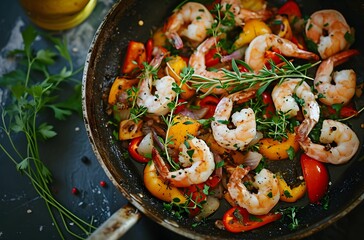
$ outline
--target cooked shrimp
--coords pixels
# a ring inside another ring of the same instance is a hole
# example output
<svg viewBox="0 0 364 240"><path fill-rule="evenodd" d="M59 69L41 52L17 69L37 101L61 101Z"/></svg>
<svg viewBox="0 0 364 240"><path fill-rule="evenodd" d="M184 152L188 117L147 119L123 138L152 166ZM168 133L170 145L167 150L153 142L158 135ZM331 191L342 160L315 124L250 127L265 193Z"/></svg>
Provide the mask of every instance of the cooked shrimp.
<svg viewBox="0 0 364 240"><path fill-rule="evenodd" d="M349 48L350 44L346 39L346 34L351 34L351 30L345 19L341 13L335 10L328 9L330 10L321 10L316 12L311 15L306 24L305 29L307 38L311 40L317 44L317 49L321 57L321 58L325 59L345 49Z"/></svg>
<svg viewBox="0 0 364 240"><path fill-rule="evenodd" d="M246 21L254 19L262 20L266 20L270 18L272 15L272 13L264 8L263 6L263 9L258 11L254 11L247 9L245 9L240 0L221 0L221 5L223 10L229 10L233 13L236 27L237 26L242 26Z"/></svg>
<svg viewBox="0 0 364 240"><path fill-rule="evenodd" d="M212 47L217 43L217 39L216 37L212 37L207 39L202 43L201 43L190 57L189 61L189 65L194 69L194 74L203 76L204 77L215 79L223 79L225 74L221 71L209 71L206 69L205 60L205 55L210 49ZM228 92L225 89L221 88L214 88L212 92L212 93L217 94L224 94ZM201 89L201 91L205 92L205 89Z"/></svg>
<svg viewBox="0 0 364 240"><path fill-rule="evenodd" d="M280 198L280 193L278 185L278 181L272 172L266 169L262 169L259 173L255 175L254 180L252 183L252 187L258 191L255 193L253 193L248 190L242 181L243 177L247 175L249 171L249 168L242 168L237 166L231 176L227 185L229 194L235 202L236 201L238 205L246 209L250 214L259 215L267 214L278 202Z"/></svg>
<svg viewBox="0 0 364 240"><path fill-rule="evenodd" d="M152 157L156 167L161 177L170 182L173 186L180 187L187 187L193 184L197 184L205 182L208 179L215 169L215 163L213 155L211 151L207 145L202 139L192 138L185 143L181 144L180 149L179 160L183 168L172 172L170 172L164 161L161 157L156 149L153 149L152 153Z"/></svg>
<svg viewBox="0 0 364 240"><path fill-rule="evenodd" d="M165 35L177 49L183 48L183 42L181 37L185 37L189 40L196 45L202 42L206 38L207 34L207 29L211 28L214 19L208 9L203 5L199 3L193 2L189 2L185 4L171 16L169 18L165 26Z"/></svg>
<svg viewBox="0 0 364 240"><path fill-rule="evenodd" d="M290 117L296 116L299 110L299 106L295 99L296 96L303 101L302 111L305 119L300 127L300 136L307 136L314 126L318 121L320 116L320 109L314 95L311 90L310 86L306 82L301 79L287 79L281 83L275 86L272 91L272 98L277 111L281 111Z"/></svg>
<svg viewBox="0 0 364 240"><path fill-rule="evenodd" d="M350 57L360 53L356 50L348 50L336 54L330 57L321 63L316 73L316 76L314 82L314 86L318 93L323 95L323 98L318 98L321 102L327 105L338 104L347 104L355 94L356 84L356 76L355 72L351 69L347 70L343 70L333 73L334 67L346 60Z"/></svg>
<svg viewBox="0 0 364 240"><path fill-rule="evenodd" d="M147 108L147 112L158 115L164 115L169 112L168 104L174 100L176 96L176 92L172 88L175 81L172 77L168 76L163 77L159 79L153 81L153 75L152 70L146 70L139 87L137 103L138 106L143 106ZM159 67L164 57L164 54L159 54L150 62L150 64L154 70ZM152 94L152 86L154 85L156 90Z"/></svg>
<svg viewBox="0 0 364 240"><path fill-rule="evenodd" d="M294 95L303 100L304 104L302 108L305 118L311 118L317 122L319 119L320 111L319 106L315 99L315 97L311 90L310 86L304 81L301 79L292 79L290 78L275 86L272 91L272 98L275 106L277 110L283 112L291 117L296 116L299 110L299 106L294 97Z"/></svg>
<svg viewBox="0 0 364 240"><path fill-rule="evenodd" d="M232 122L236 128L234 129L229 129L227 123L229 120L232 111L233 105L233 99L229 97L225 97L221 99L216 108L214 116L214 120L211 122L211 127L214 138L219 145L227 149L236 150L241 150L253 140L256 134L256 127L255 116L254 112L251 108L247 108L235 113L231 116Z"/></svg>
<svg viewBox="0 0 364 240"><path fill-rule="evenodd" d="M272 48L276 48L280 51L283 56L293 57L310 60L317 60L320 58L316 54L301 49L295 44L288 40L273 34L264 34L254 38L252 42L249 45L246 51L245 56L245 61L253 70L258 71L264 67L265 61L265 55L266 51Z"/></svg>
<svg viewBox="0 0 364 240"><path fill-rule="evenodd" d="M340 122L332 120L324 120L322 126L320 138L320 142L324 145L312 143L308 137L303 141L299 142L302 148L307 155L319 161L327 163L337 164L341 164L345 163L350 160L357 151L359 146L359 140L355 132L346 125Z"/></svg>

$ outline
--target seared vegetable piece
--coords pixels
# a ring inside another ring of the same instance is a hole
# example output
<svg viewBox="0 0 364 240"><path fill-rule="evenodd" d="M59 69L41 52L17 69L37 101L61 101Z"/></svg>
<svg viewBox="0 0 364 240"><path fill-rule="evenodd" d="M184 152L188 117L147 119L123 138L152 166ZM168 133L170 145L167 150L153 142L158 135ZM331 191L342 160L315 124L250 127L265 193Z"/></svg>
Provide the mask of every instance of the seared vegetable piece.
<svg viewBox="0 0 364 240"><path fill-rule="evenodd" d="M294 152L297 152L299 148L299 145L295 138L296 135L293 133L288 133L288 139L281 141L275 140L271 138L264 138L259 141L260 144L259 151L262 155L270 160L279 160L286 159L289 157L289 153L290 149L294 150Z"/></svg>
<svg viewBox="0 0 364 240"><path fill-rule="evenodd" d="M264 34L271 33L271 30L268 25L264 22L260 20L253 19L246 22L243 28L243 30L240 34L238 38L234 43L233 45L235 49L238 49L248 44L257 36Z"/></svg>
<svg viewBox="0 0 364 240"><path fill-rule="evenodd" d="M173 148L177 149L184 141L188 139L188 135L191 135L196 136L198 131L200 127L200 123L193 119L189 117L181 115L176 115L173 120L174 124L174 125L170 127L169 132L169 136L171 136L173 142L171 146Z"/></svg>
<svg viewBox="0 0 364 240"><path fill-rule="evenodd" d="M281 193L280 200L286 202L295 202L299 199L303 197L306 191L306 186L305 182L303 182L299 185L295 187L291 188L286 182L283 177L279 174L277 174L278 181L280 193Z"/></svg>
<svg viewBox="0 0 364 240"><path fill-rule="evenodd" d="M176 81L177 85L181 85L181 79L180 75L182 71L183 68L187 67L187 63L186 62L182 57L178 56L174 56L170 58L170 59L167 63L166 71L169 76L170 76ZM180 94L183 99L188 99L195 95L195 90L191 88L190 88L186 83L181 86L181 88L183 92Z"/></svg>
<svg viewBox="0 0 364 240"><path fill-rule="evenodd" d="M182 194L178 188L174 187L169 184L166 184L164 180L157 174L157 171L153 162L154 161L150 161L145 167L144 172L144 183L149 192L154 196L161 200L166 202L170 202L174 201L178 198L179 199L179 203L183 203L187 200L183 194Z"/></svg>
<svg viewBox="0 0 364 240"><path fill-rule="evenodd" d="M125 93L126 94L127 89L131 89L130 88L138 83L139 79L130 79L122 77L116 77L111 87L108 98L108 103L111 105L113 105L117 103L118 99L122 93Z"/></svg>
<svg viewBox="0 0 364 240"><path fill-rule="evenodd" d="M142 129L142 127L143 121L138 121L137 123L132 120L124 120L120 122L119 127L119 140L127 140L142 136L143 136Z"/></svg>
<svg viewBox="0 0 364 240"><path fill-rule="evenodd" d="M130 41L127 50L124 60L121 72L122 71L123 74L128 74L132 73L135 69L140 68L142 67L142 63L146 61L146 52L145 47L143 43L134 41Z"/></svg>

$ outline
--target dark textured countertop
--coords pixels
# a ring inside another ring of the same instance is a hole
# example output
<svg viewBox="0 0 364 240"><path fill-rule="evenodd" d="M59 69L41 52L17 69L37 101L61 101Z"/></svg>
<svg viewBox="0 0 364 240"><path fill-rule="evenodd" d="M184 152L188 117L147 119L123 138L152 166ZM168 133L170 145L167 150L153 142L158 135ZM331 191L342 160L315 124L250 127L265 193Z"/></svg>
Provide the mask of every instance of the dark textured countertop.
<svg viewBox="0 0 364 240"><path fill-rule="evenodd" d="M93 153L86 134L81 116L74 115L65 121L58 121L52 120L58 136L41 144L41 155L53 173L54 181L51 187L57 199L81 218L89 220L94 215L95 225L105 221L112 213L128 202L116 189L108 179ZM59 239L58 235L43 201L34 190L27 178L19 174L14 165L1 150L0 155L0 239ZM9 50L21 47L21 29L30 23L17 1L1 1L0 6L0 75L14 69L14 63L6 59L5 53ZM82 66L94 33L113 2L112 0L100 0L90 17L83 23L77 27L60 33L66 37L76 66ZM326 229L306 239L358 239L357 234L361 233L360 229L364 212L364 205L361 204L346 216ZM184 239L183 237L171 232L148 219L144 217L121 239ZM6 90L0 89L0 104L4 104L6 97ZM77 195L73 195L70 190L75 186L81 192ZM107 183L106 187L100 187L100 180ZM22 138L16 140L18 144L25 144ZM0 131L0 142L5 138ZM79 75L80 82L83 76Z"/></svg>

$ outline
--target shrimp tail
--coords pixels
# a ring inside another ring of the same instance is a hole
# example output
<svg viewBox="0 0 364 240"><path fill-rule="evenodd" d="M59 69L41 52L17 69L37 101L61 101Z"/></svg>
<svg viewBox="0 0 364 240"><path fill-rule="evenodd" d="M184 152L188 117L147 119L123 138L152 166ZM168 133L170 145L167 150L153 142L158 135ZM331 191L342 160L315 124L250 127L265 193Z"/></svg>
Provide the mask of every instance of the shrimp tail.
<svg viewBox="0 0 364 240"><path fill-rule="evenodd" d="M316 61L320 60L320 57L316 54L312 52L307 51L297 48L296 50L296 54L294 54L294 57L301 58L301 59L305 59L309 60Z"/></svg>
<svg viewBox="0 0 364 240"><path fill-rule="evenodd" d="M296 128L296 140L300 143L301 143L305 142L308 138L308 136L311 131L316 124L317 123L315 120L308 118L306 120L305 118L298 128Z"/></svg>
<svg viewBox="0 0 364 240"><path fill-rule="evenodd" d="M170 40L172 44L173 45L174 45L176 49L180 49L183 48L184 44L183 46L183 42L180 36L176 33L171 33L170 36Z"/></svg>
<svg viewBox="0 0 364 240"><path fill-rule="evenodd" d="M159 174L163 179L167 179L168 173L169 175L169 170L167 166L156 148L153 148L152 151L152 159Z"/></svg>
<svg viewBox="0 0 364 240"><path fill-rule="evenodd" d="M256 96L256 91L258 90L254 87L252 87L252 89L248 91L240 91L229 95L229 96L232 100L234 102L238 104L240 104L244 103L248 101Z"/></svg>
<svg viewBox="0 0 364 240"><path fill-rule="evenodd" d="M336 54L328 59L331 59L333 61L334 67L335 67L347 61L350 57L355 56L360 54L360 52L358 50L354 49L350 49Z"/></svg>
<svg viewBox="0 0 364 240"><path fill-rule="evenodd" d="M160 47L157 47L153 49L153 54L155 57L151 60L150 65L154 67L153 68L157 69L161 64L163 60L166 55L166 52L161 49Z"/></svg>

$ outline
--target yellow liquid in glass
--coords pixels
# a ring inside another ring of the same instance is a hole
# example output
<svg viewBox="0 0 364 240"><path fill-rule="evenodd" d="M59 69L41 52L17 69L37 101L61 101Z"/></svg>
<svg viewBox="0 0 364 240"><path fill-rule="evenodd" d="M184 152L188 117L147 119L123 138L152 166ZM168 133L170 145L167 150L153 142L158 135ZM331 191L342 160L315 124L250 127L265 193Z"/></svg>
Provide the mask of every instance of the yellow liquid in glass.
<svg viewBox="0 0 364 240"><path fill-rule="evenodd" d="M20 0L21 5L22 5L30 19L33 23L42 28L50 30L63 30L71 28L79 24L85 20L91 13L96 5L97 0Z"/></svg>

